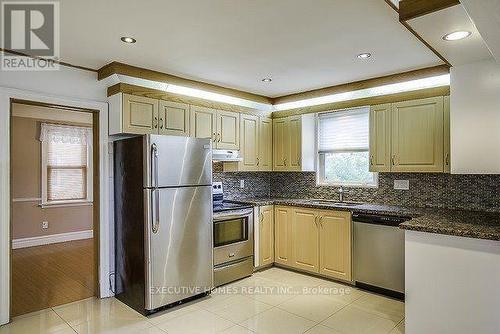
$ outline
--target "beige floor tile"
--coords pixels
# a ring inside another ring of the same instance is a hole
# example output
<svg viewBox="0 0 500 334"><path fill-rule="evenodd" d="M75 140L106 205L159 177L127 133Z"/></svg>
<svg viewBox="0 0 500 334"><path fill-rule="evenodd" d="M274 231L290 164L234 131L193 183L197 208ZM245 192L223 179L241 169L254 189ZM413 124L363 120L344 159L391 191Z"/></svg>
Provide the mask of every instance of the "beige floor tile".
<svg viewBox="0 0 500 334"><path fill-rule="evenodd" d="M247 328L237 325L232 327L231 327L219 333L222 334L249 334L256 333Z"/></svg>
<svg viewBox="0 0 500 334"><path fill-rule="evenodd" d="M102 299L94 298L84 300L60 306L54 308L54 311L69 324L73 326L88 322L98 318L114 320L120 319L131 320L145 320L145 317L138 313L121 302L114 298L106 298Z"/></svg>
<svg viewBox="0 0 500 334"><path fill-rule="evenodd" d="M205 310L196 310L198 311L191 312L179 317L171 319L157 325L156 326L170 334L200 334L205 333L210 334L219 332L236 325L230 321L216 315Z"/></svg>
<svg viewBox="0 0 500 334"><path fill-rule="evenodd" d="M71 329L55 312L50 309L45 310L14 318L11 323L0 327L0 334L15 334L38 333L42 334L51 333L64 333Z"/></svg>
<svg viewBox="0 0 500 334"><path fill-rule="evenodd" d="M405 311L403 302L389 298L373 294L367 294L353 302L353 306L354 305L366 311L373 313L377 315L394 321L398 323L403 319Z"/></svg>
<svg viewBox="0 0 500 334"><path fill-rule="evenodd" d="M404 319L388 334L404 334L405 332L405 324Z"/></svg>
<svg viewBox="0 0 500 334"><path fill-rule="evenodd" d="M125 319L109 318L103 317L101 318L96 318L74 326L73 327L78 334L125 334L148 333L144 331L149 329L153 326L149 321L142 319Z"/></svg>
<svg viewBox="0 0 500 334"><path fill-rule="evenodd" d="M201 298L194 301L192 305L200 309L210 310L219 307L221 307L227 304L229 299L230 299L234 298L239 296L238 295L230 294L213 294L215 295L210 295L206 297Z"/></svg>
<svg viewBox="0 0 500 334"><path fill-rule="evenodd" d="M290 334L299 333L303 333L314 326L315 322L309 320L287 312L277 308L274 308L263 312L239 324L255 332L265 334L285 333Z"/></svg>
<svg viewBox="0 0 500 334"><path fill-rule="evenodd" d="M365 292L349 285L346 285L334 282L326 282L318 287L318 294L321 294L325 296L333 299L339 302L345 303L349 304L369 294Z"/></svg>
<svg viewBox="0 0 500 334"><path fill-rule="evenodd" d="M307 331L305 334L343 334L333 329L320 324L319 324Z"/></svg>
<svg viewBox="0 0 500 334"><path fill-rule="evenodd" d="M210 311L224 318L234 322L238 323L250 318L255 315L274 307L270 305L256 300L246 296L238 296L233 298L227 299L225 304L214 308Z"/></svg>
<svg viewBox="0 0 500 334"><path fill-rule="evenodd" d="M300 295L292 298L277 306L277 307L286 311L313 321L319 322L327 318L347 305L348 304L334 300L330 298L318 295Z"/></svg>
<svg viewBox="0 0 500 334"><path fill-rule="evenodd" d="M183 305L180 305L167 310L156 313L147 317L150 322L154 325L161 323L166 321L186 314L200 309L199 307L194 304L194 302L190 302Z"/></svg>
<svg viewBox="0 0 500 334"><path fill-rule="evenodd" d="M349 305L344 308L321 323L324 325L345 334L386 334L395 327L397 323L388 319L380 317L356 307Z"/></svg>

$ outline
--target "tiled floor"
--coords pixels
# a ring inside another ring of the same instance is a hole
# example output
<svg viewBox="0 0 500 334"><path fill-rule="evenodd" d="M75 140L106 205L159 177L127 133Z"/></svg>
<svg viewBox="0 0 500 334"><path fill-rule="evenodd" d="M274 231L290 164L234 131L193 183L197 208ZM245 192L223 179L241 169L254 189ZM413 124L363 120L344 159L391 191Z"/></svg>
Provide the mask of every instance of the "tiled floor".
<svg viewBox="0 0 500 334"><path fill-rule="evenodd" d="M251 277L231 284L222 289L214 291L211 296L187 304L146 318L135 312L114 298L100 300L92 298L15 318L11 324L0 327L0 334L35 333L52 333L56 334L77 333L115 333L126 334L130 333L157 334L223 333L228 334L253 333L303 333L312 334L335 333L367 333L371 334L386 333L395 334L404 332L404 304L398 301L361 291L345 285L277 268L272 268L255 274Z"/></svg>

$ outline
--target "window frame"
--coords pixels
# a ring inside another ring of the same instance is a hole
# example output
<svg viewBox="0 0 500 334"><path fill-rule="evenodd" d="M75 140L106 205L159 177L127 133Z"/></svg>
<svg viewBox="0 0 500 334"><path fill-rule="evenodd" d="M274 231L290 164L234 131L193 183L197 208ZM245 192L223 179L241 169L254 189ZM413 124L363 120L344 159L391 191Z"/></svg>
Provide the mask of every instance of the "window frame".
<svg viewBox="0 0 500 334"><path fill-rule="evenodd" d="M41 145L41 201L40 205L42 208L49 207L61 207L78 206L93 205L93 137L91 136L87 140L87 163L85 168L86 172L86 184L84 185L86 194L86 198L66 200L48 200L48 169L50 168L48 165L48 141L42 141ZM44 122L40 124L60 126L84 128L93 130L91 126L62 124L56 123Z"/></svg>
<svg viewBox="0 0 500 334"><path fill-rule="evenodd" d="M332 153L337 153L366 152L370 153L370 138L368 138L368 147L365 149L343 149L324 151L319 151L319 144L320 138L319 134L320 128L319 124L320 120L320 115L333 113L354 111L367 108L369 116L370 106L363 106L359 107L320 112L316 114L315 138L316 164L316 186L329 186L355 188L379 188L379 172L371 172L374 176L373 183L355 182L340 182L336 181L330 182L325 180L325 154Z"/></svg>

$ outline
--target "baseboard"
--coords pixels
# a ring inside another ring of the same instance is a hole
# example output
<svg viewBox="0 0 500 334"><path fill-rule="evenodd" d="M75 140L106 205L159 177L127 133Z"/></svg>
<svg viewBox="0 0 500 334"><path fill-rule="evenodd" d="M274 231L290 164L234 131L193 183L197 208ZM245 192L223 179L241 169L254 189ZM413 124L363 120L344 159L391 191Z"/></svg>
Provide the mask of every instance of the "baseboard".
<svg viewBox="0 0 500 334"><path fill-rule="evenodd" d="M50 244L70 241L86 239L93 238L93 230L87 230L83 231L64 233L35 237L16 239L12 240L12 249L17 249Z"/></svg>

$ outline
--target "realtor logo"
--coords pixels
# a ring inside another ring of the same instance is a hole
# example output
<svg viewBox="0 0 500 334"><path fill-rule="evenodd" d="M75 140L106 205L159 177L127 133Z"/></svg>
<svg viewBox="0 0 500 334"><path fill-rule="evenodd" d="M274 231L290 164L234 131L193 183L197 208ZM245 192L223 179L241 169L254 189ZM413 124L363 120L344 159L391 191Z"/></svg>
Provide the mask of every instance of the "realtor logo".
<svg viewBox="0 0 500 334"><path fill-rule="evenodd" d="M4 52L2 55L2 61L1 66L2 70L51 70L58 69L58 63L54 61L59 60L59 2L50 1L40 2L8 1L2 2L2 19L3 23L2 30L2 48L13 52L12 53ZM25 55L33 56L32 58L24 56Z"/></svg>

